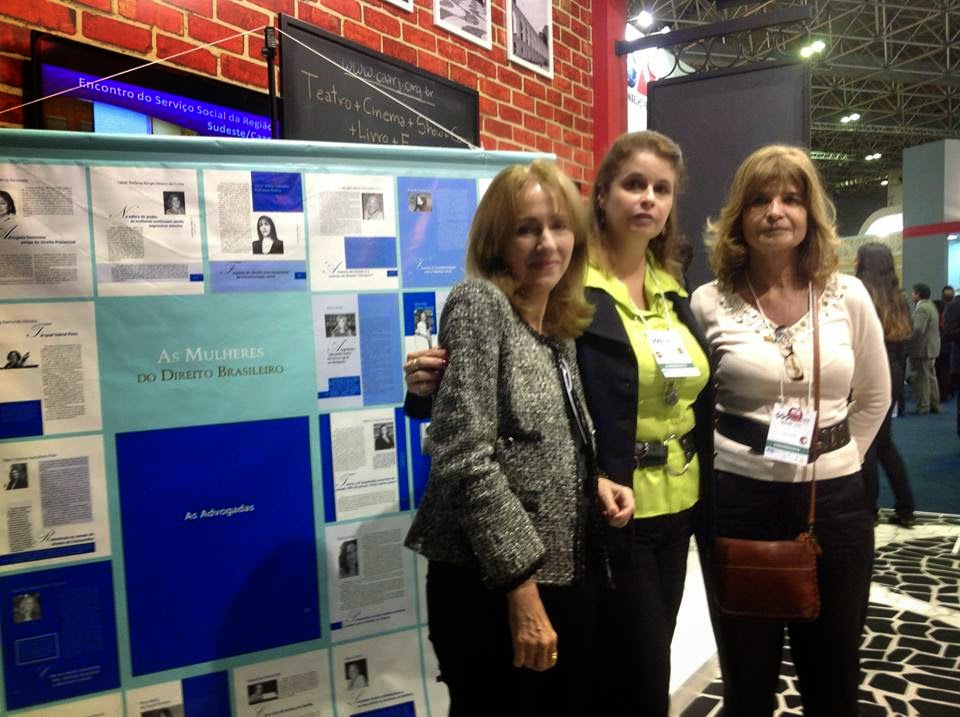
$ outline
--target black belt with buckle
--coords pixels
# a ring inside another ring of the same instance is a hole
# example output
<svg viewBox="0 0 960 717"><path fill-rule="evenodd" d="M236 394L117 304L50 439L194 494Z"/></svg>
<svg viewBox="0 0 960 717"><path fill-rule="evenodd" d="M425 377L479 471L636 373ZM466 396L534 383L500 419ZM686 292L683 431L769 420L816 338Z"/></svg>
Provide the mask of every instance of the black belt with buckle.
<svg viewBox="0 0 960 717"><path fill-rule="evenodd" d="M769 428L767 424L744 417L718 411L715 425L718 432L728 438L738 443L749 446L751 450L762 455L765 448ZM818 429L811 457L817 456L841 448L850 442L849 424L846 418L839 423Z"/></svg>
<svg viewBox="0 0 960 717"><path fill-rule="evenodd" d="M634 450L634 464L636 469L666 465L670 442L674 441L680 445L684 452L685 466L690 464L697 452L694 437L694 430L680 436L669 436L662 442L636 442Z"/></svg>

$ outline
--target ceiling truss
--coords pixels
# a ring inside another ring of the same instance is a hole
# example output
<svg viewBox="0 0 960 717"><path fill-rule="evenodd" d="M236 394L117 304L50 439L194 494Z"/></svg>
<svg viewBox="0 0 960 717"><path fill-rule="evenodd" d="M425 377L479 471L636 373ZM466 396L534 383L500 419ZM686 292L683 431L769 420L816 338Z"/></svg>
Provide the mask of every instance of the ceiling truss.
<svg viewBox="0 0 960 717"><path fill-rule="evenodd" d="M899 172L903 148L944 138L960 138L960 0L772 0L743 4L719 12L712 0L630 0L629 17L646 8L656 20L651 32L665 26L677 31L805 4L812 8L812 18L807 24L775 27L692 43L673 48L680 61L701 72L752 63L798 58L800 48L819 38L827 44L824 52L812 59L812 149L816 154L821 171L836 193L874 191L882 178ZM842 125L840 118L856 111L861 120ZM864 157L879 152L881 159L869 161Z"/></svg>

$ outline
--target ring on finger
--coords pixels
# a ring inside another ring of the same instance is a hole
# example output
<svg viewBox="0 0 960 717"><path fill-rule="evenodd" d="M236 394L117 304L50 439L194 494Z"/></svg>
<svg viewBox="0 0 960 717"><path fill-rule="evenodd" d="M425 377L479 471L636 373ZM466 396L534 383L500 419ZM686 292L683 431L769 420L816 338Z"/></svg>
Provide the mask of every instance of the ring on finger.
<svg viewBox="0 0 960 717"><path fill-rule="evenodd" d="M556 651L552 651L549 656L549 660L551 664L555 664L558 660L558 652Z"/></svg>
<svg viewBox="0 0 960 717"><path fill-rule="evenodd" d="M418 359L414 359L412 362L411 367L412 371L410 372L416 372L418 369Z"/></svg>

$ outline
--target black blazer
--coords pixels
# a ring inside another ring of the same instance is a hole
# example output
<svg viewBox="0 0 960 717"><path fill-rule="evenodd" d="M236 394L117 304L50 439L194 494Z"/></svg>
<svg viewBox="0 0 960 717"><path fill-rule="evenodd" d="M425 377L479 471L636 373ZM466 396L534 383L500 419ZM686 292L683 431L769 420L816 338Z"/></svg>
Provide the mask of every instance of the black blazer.
<svg viewBox="0 0 960 717"><path fill-rule="evenodd" d="M587 299L597 308L592 323L577 341L578 364L589 410L597 433L597 454L600 467L612 480L632 488L638 400L638 367L627 334L612 297L601 289L587 288ZM699 538L706 536L712 524L714 399L712 367L707 383L694 404L696 425L694 431L700 471L700 495L695 516L695 527ZM709 346L690 309L689 300L675 292L668 292L664 295L671 302L678 317L689 329L708 358L710 354ZM608 530L611 559L624 558L629 552L630 531Z"/></svg>
<svg viewBox="0 0 960 717"><path fill-rule="evenodd" d="M270 255L279 254L283 254L284 252L283 242L281 240L275 239L269 253ZM263 254L262 246L263 244L263 240L256 240L252 242L252 253L256 255Z"/></svg>

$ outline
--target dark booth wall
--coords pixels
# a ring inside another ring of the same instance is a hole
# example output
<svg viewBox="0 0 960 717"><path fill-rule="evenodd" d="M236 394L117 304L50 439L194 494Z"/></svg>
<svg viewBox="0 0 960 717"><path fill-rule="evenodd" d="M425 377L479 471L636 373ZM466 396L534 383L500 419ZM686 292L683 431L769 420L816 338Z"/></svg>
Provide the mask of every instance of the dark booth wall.
<svg viewBox="0 0 960 717"><path fill-rule="evenodd" d="M686 189L679 198L680 229L694 247L694 257L687 279L691 289L713 279L703 241L703 231L707 217L715 217L725 200L728 188L737 166L753 149L775 142L809 147L810 125L810 66L797 64L753 65L719 72L653 82L649 85L648 126L669 136L683 149L688 173Z"/></svg>

